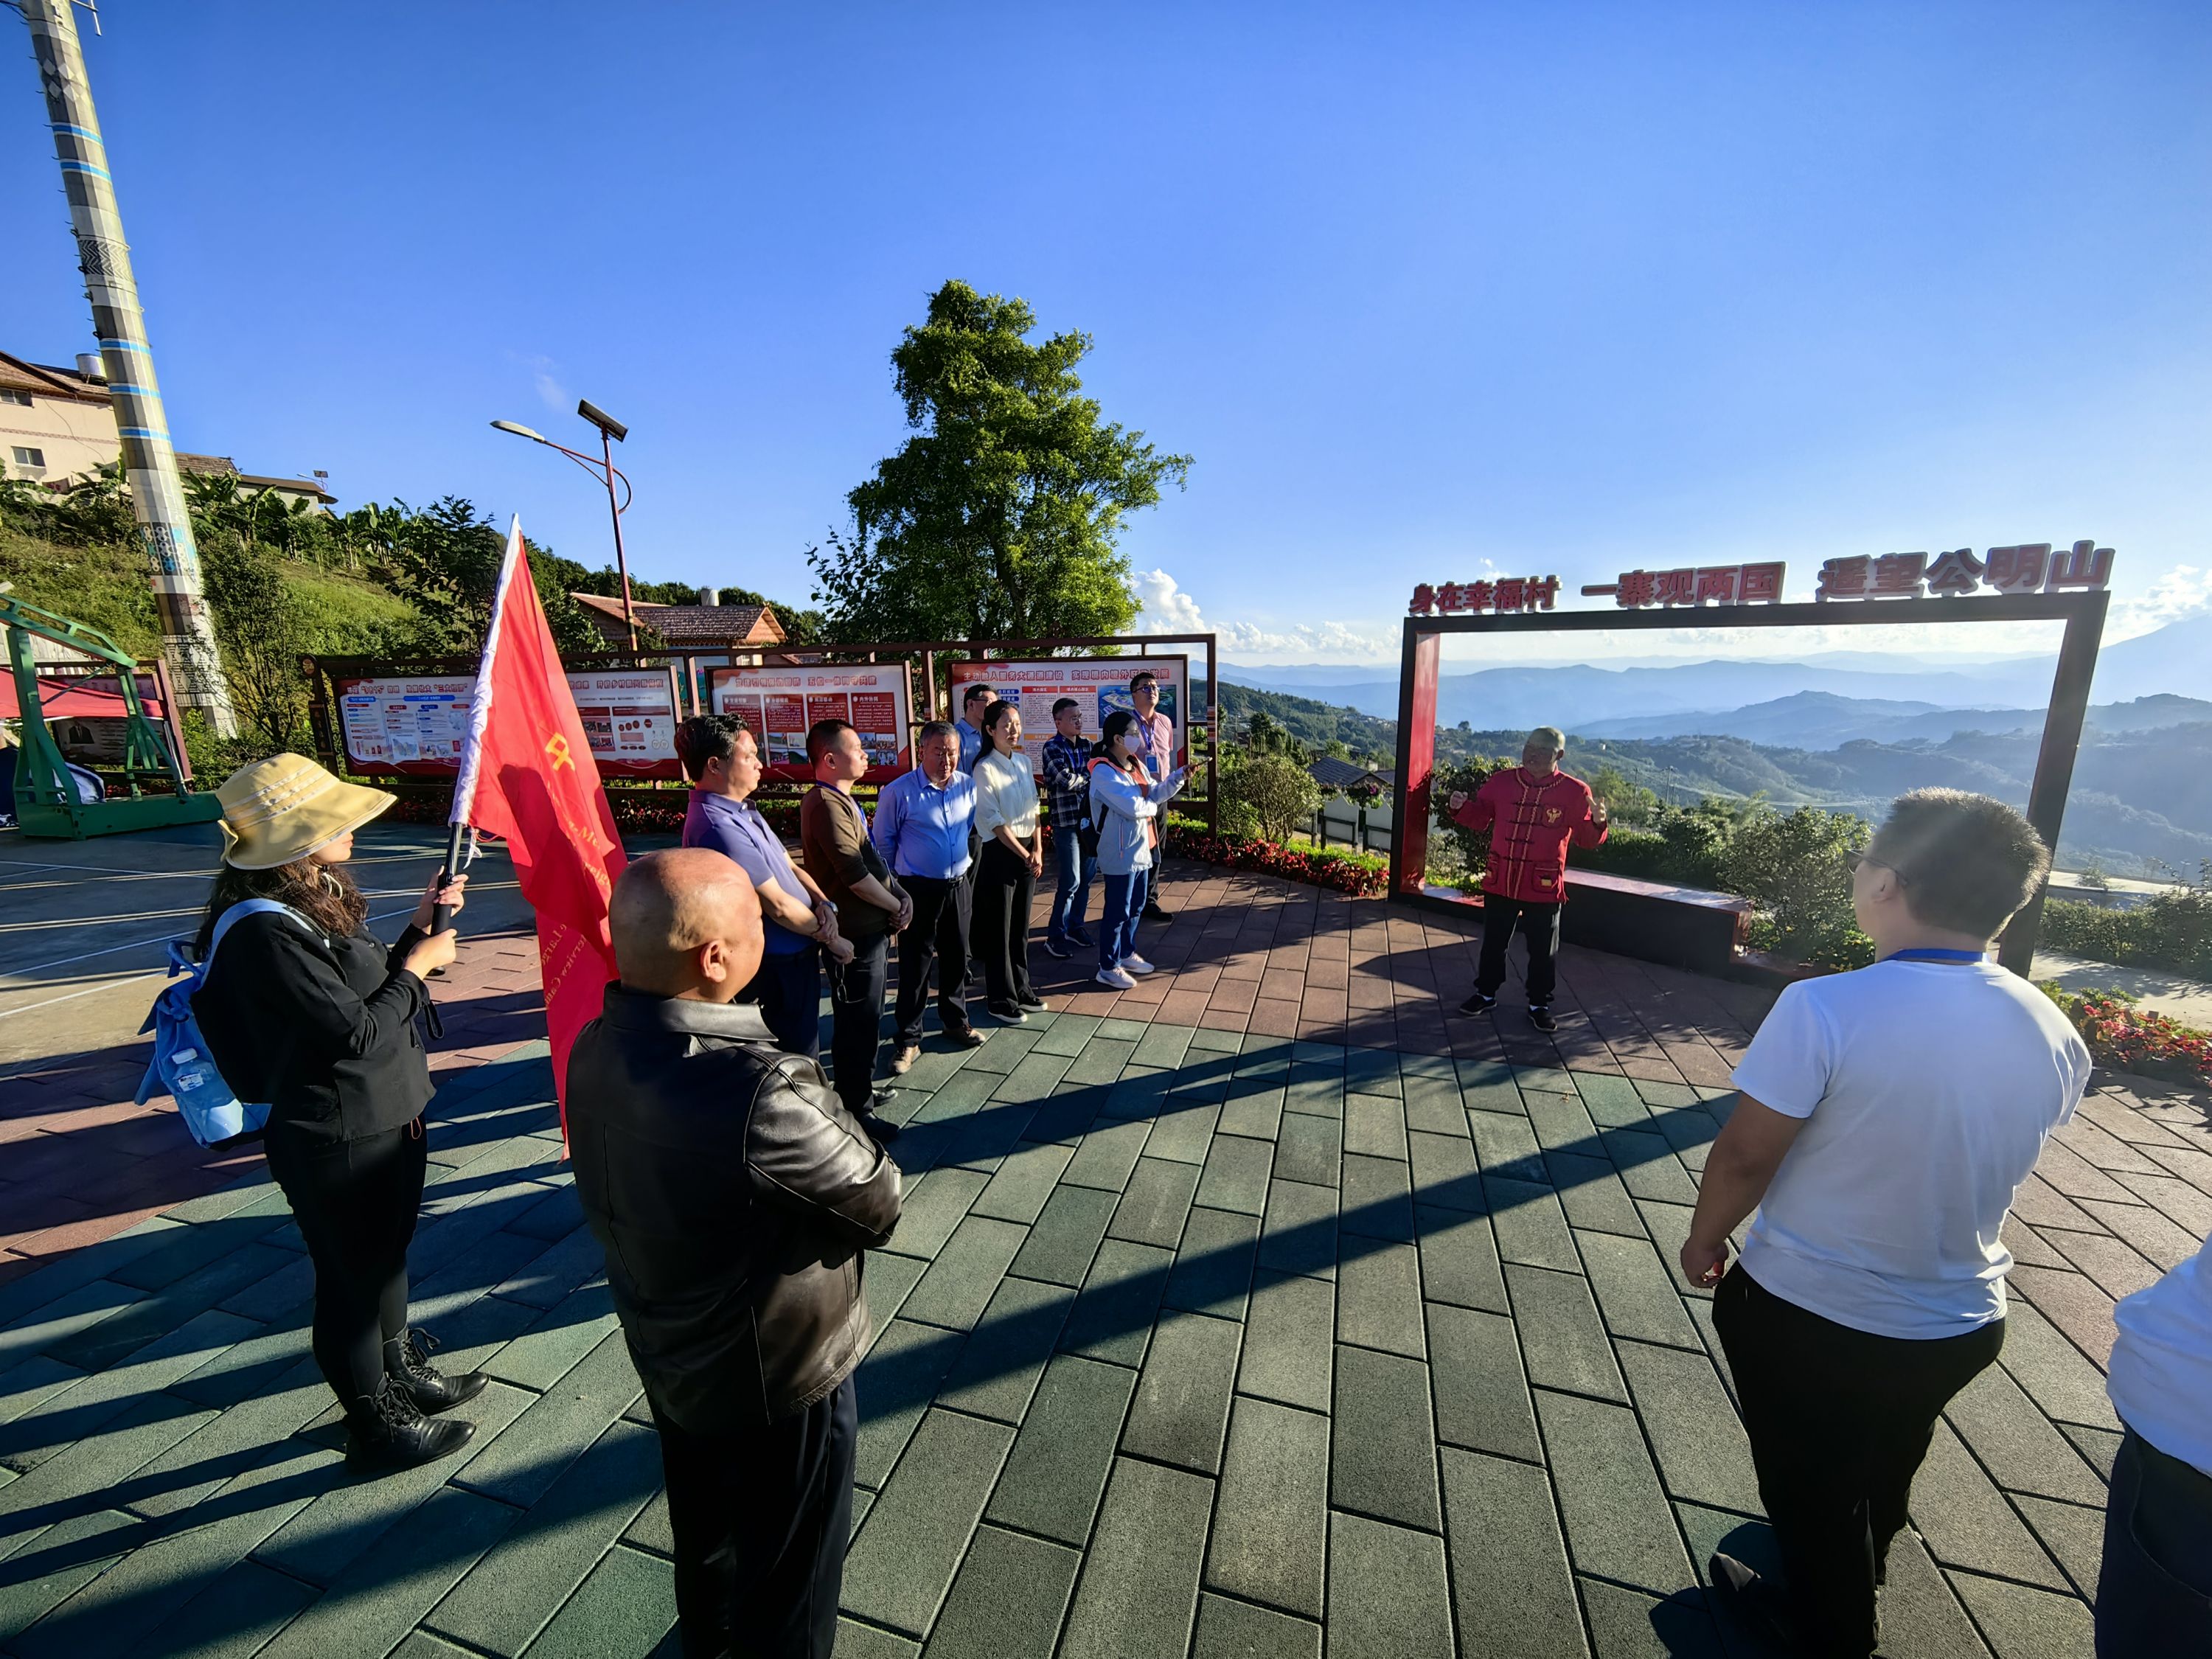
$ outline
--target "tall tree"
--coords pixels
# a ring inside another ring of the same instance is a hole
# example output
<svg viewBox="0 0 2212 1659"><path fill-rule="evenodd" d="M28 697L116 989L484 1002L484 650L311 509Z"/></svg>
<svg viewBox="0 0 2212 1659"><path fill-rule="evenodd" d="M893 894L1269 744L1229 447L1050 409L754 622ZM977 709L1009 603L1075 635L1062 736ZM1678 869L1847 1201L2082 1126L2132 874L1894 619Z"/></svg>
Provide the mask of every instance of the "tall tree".
<svg viewBox="0 0 2212 1659"><path fill-rule="evenodd" d="M808 552L832 637L847 640L951 637L980 639L1113 634L1124 630L1139 607L1127 584L1129 563L1115 545L1127 514L1158 503L1163 483L1185 483L1190 456L1159 453L1143 434L1102 420L1098 403L1082 395L1076 367L1093 347L1089 335L1066 331L1031 344L1036 319L1025 301L985 295L955 279L931 295L926 322L907 329L892 357L896 387L915 435L848 495L853 524Z"/></svg>

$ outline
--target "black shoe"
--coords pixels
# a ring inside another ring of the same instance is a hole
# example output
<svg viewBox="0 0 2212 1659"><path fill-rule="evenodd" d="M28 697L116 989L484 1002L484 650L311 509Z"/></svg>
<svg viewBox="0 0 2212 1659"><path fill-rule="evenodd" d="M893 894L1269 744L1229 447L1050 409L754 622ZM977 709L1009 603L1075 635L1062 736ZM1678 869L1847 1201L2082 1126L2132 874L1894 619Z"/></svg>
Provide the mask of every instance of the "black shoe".
<svg viewBox="0 0 2212 1659"><path fill-rule="evenodd" d="M473 1437L475 1425L464 1419L431 1420L416 1409L399 1385L388 1376L380 1381L374 1396L353 1401L347 1408L348 1462L358 1469L390 1472L421 1466L453 1455Z"/></svg>
<svg viewBox="0 0 2212 1659"><path fill-rule="evenodd" d="M1716 1601L1740 1629L1762 1641L1774 1654L1795 1655L1805 1652L1785 1589L1729 1554L1716 1552L1708 1561L1709 1575Z"/></svg>
<svg viewBox="0 0 2212 1659"><path fill-rule="evenodd" d="M994 1002L986 1004L986 1012L992 1018L1006 1024L1017 1024L1025 1022L1027 1016L1024 1010L1015 1002Z"/></svg>
<svg viewBox="0 0 2212 1659"><path fill-rule="evenodd" d="M1468 1015L1474 1015L1490 1012L1496 1007L1496 997L1476 990L1459 1005L1457 1012Z"/></svg>
<svg viewBox="0 0 2212 1659"><path fill-rule="evenodd" d="M1067 939L1076 945L1087 950L1096 948L1096 939L1080 927L1068 928Z"/></svg>
<svg viewBox="0 0 2212 1659"><path fill-rule="evenodd" d="M1553 1032L1558 1029L1556 1019L1547 1005L1530 1004L1528 1012L1531 1023L1539 1031Z"/></svg>
<svg viewBox="0 0 2212 1659"><path fill-rule="evenodd" d="M898 1139L902 1132L901 1126L881 1115L872 1109L863 1109L855 1115L860 1126L879 1146L887 1146Z"/></svg>
<svg viewBox="0 0 2212 1659"><path fill-rule="evenodd" d="M969 1026L949 1030L944 1033L947 1041L953 1048L973 1048L981 1046L987 1040L987 1034Z"/></svg>
<svg viewBox="0 0 2212 1659"><path fill-rule="evenodd" d="M1043 943L1043 948L1048 955L1060 960L1070 959L1072 953L1064 942L1048 937Z"/></svg>
<svg viewBox="0 0 2212 1659"><path fill-rule="evenodd" d="M1165 909L1156 902L1148 902L1140 913L1143 919L1164 922L1173 921L1173 913Z"/></svg>
<svg viewBox="0 0 2212 1659"><path fill-rule="evenodd" d="M1049 1005L1032 989L1028 991L1016 994L1016 1005L1026 1012L1032 1012L1046 1011Z"/></svg>
<svg viewBox="0 0 2212 1659"><path fill-rule="evenodd" d="M440 1346L436 1339L420 1328L409 1328L398 1338L386 1341L383 1347L386 1376L405 1394L414 1408L426 1416L439 1414L471 1400L483 1392L489 1380L484 1373L474 1371L447 1376L429 1365L426 1356Z"/></svg>

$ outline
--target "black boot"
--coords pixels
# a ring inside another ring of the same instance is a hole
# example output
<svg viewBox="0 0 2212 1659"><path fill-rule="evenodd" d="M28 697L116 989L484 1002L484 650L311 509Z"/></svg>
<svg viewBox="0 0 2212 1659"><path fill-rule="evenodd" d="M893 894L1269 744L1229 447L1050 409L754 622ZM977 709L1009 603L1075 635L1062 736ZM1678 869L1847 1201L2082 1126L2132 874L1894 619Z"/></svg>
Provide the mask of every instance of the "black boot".
<svg viewBox="0 0 2212 1659"><path fill-rule="evenodd" d="M354 1401L347 1408L348 1462L357 1468L388 1473L428 1463L449 1456L471 1438L475 1425L465 1420L431 1421L418 1412L393 1378L381 1378L373 1397Z"/></svg>
<svg viewBox="0 0 2212 1659"><path fill-rule="evenodd" d="M425 1355L440 1346L435 1338L426 1332L411 1327L383 1345L386 1371L418 1412L427 1416L440 1413L467 1401L483 1391L489 1379L483 1372L471 1372L448 1377L428 1364Z"/></svg>

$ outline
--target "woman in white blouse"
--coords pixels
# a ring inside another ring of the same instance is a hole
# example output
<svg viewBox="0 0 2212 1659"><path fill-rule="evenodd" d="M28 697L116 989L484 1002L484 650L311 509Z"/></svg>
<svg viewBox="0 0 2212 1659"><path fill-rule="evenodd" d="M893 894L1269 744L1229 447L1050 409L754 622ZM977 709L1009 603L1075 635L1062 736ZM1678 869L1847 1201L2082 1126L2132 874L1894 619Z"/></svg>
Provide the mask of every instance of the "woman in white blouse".
<svg viewBox="0 0 2212 1659"><path fill-rule="evenodd" d="M1027 957L1034 885L1043 867L1038 797L1030 762L1020 749L1021 716L1012 702L994 701L982 717L981 745L972 772L975 792L975 827L982 844L974 880L971 952L981 964L986 983L987 1012L1002 1022L1017 1024L1048 1006L1033 990Z"/></svg>

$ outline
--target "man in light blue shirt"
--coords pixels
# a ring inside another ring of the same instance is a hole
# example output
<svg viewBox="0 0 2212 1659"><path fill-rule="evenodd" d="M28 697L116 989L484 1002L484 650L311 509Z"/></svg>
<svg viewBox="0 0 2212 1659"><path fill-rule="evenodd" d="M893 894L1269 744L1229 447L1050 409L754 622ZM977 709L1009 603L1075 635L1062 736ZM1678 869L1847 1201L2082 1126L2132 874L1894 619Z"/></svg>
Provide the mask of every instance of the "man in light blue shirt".
<svg viewBox="0 0 2212 1659"><path fill-rule="evenodd" d="M983 714L997 695L988 684L976 684L967 688L962 699L962 715L953 727L958 737L958 770L963 773L972 772L981 750Z"/></svg>
<svg viewBox="0 0 2212 1659"><path fill-rule="evenodd" d="M968 1018L964 983L969 951L971 839L975 803L974 781L958 764L962 741L953 725L933 720L922 726L917 746L918 767L886 784L880 792L871 837L912 901L912 917L899 938L899 980L892 1074L903 1074L918 1057L932 965L940 958L937 1003L941 1027L956 1047L975 1047L986 1040Z"/></svg>

